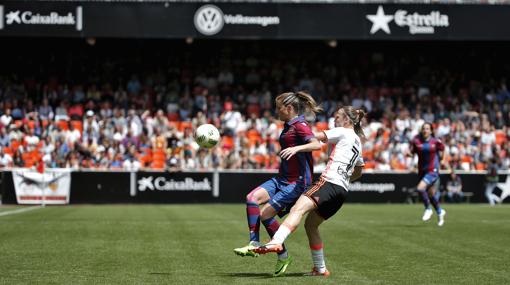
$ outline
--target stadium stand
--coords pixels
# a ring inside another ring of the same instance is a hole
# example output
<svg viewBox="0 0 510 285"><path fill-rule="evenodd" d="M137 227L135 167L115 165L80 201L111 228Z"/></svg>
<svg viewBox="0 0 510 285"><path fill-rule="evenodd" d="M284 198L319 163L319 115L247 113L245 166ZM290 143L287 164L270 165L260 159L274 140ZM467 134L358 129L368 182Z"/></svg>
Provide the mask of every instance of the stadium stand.
<svg viewBox="0 0 510 285"><path fill-rule="evenodd" d="M192 44L176 41L103 40L93 46L74 40L56 40L43 50L30 50L35 41L19 39L5 54L4 59L10 70L0 68L0 141L2 151L0 161L3 167L30 167L42 160L48 167L64 167L110 169L128 169L147 168L160 169L243 168L274 169L278 167L278 136L283 125L275 118L273 100L279 93L290 90L308 90L327 111L316 118L309 118L317 132L332 126L328 118L338 106L349 105L365 108L369 115L363 123L367 137L364 147L366 168L381 170L410 170L415 162L403 155L423 121L433 121L436 135L445 142L448 165L442 166L466 170L484 170L486 162L494 156L499 158L503 168L510 167L509 134L510 93L506 86L510 67L500 63L508 62L507 43L497 47L473 44L468 49L460 43L399 43L399 49L392 43L379 43L376 48L368 43L349 42L333 49L318 41L302 42L196 41ZM204 123L212 123L222 131L221 144L210 151L200 150L193 140L193 128ZM317 170L326 165L327 150L313 154Z"/></svg>

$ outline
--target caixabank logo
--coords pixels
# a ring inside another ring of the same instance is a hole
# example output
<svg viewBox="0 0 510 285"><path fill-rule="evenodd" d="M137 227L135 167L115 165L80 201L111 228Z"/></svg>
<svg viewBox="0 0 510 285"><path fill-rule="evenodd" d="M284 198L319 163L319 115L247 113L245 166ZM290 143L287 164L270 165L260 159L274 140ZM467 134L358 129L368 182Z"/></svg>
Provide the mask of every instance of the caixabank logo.
<svg viewBox="0 0 510 285"><path fill-rule="evenodd" d="M81 31L83 27L82 7L80 5L74 9L70 9L67 11L45 11L47 12L35 11L33 9L7 8L0 4L0 29L4 29L8 27L15 27L40 25L45 26L74 26L77 31Z"/></svg>
<svg viewBox="0 0 510 285"><path fill-rule="evenodd" d="M170 179L167 180L164 176L148 176L146 177L141 177L138 181L138 191L142 192L147 191L212 191L212 185L211 181L207 178L203 178L202 180L196 180L190 177L186 177L180 180Z"/></svg>
<svg viewBox="0 0 510 285"><path fill-rule="evenodd" d="M383 5L379 5L375 14L370 14L366 15L366 19L371 22L372 25L370 30L370 34L383 33L392 34L392 30L406 28L410 34L414 35L417 34L435 34L437 29L446 28L450 27L450 21L449 16L438 11L432 10L425 13L420 13L415 11L404 9L397 9L393 14L391 13L385 12Z"/></svg>

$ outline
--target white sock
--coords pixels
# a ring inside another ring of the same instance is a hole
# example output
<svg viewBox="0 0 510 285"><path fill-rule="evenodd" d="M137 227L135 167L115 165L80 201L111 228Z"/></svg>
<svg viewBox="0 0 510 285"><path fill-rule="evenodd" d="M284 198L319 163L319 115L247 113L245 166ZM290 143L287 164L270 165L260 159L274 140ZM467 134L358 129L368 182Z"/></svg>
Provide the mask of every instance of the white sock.
<svg viewBox="0 0 510 285"><path fill-rule="evenodd" d="M287 259L288 258L288 254L287 250L284 250L284 251L278 254L278 259L283 260L283 259Z"/></svg>
<svg viewBox="0 0 510 285"><path fill-rule="evenodd" d="M273 237L270 243L272 243L283 244L285 240L290 234L292 231L291 229L284 224L282 224L278 229L274 236Z"/></svg>
<svg viewBox="0 0 510 285"><path fill-rule="evenodd" d="M311 250L311 253L314 266L319 273L323 273L326 271L326 267L324 257L323 249L322 244L320 245L314 246L310 246Z"/></svg>

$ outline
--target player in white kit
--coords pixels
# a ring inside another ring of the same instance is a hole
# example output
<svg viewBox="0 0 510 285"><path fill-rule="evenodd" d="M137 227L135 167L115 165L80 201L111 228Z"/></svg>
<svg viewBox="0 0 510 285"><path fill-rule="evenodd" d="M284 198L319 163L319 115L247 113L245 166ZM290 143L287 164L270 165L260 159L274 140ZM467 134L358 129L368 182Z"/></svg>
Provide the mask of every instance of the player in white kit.
<svg viewBox="0 0 510 285"><path fill-rule="evenodd" d="M305 221L305 227L309 242L314 266L312 270L308 275L319 276L329 276L330 272L326 269L323 251L323 244L318 228L321 223L335 214L342 206L347 196L349 183L360 177L364 163L362 157L361 137L364 137L360 122L365 114L362 110L347 106L339 109L335 114L335 128L316 134L316 138L320 141L334 145L326 168L319 179L301 196L291 210L288 217L284 221L269 243L268 243L253 250L260 254L280 251L284 241L296 228L305 214L309 213ZM284 153L289 149L284 149L280 157L288 159L291 155L291 151Z"/></svg>

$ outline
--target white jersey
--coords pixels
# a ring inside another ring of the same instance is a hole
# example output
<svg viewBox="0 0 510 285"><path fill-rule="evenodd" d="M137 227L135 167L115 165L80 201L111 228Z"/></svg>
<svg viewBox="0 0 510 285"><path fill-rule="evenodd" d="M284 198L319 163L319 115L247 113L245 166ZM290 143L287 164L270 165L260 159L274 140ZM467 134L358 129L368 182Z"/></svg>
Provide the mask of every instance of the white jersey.
<svg viewBox="0 0 510 285"><path fill-rule="evenodd" d="M341 186L347 190L350 182L350 178L354 170L354 166L363 166L364 164L362 156L362 148L360 139L353 129L340 127L339 127L324 131L325 134L328 140L328 143L334 145L334 147L330 155L326 168L321 176L328 182Z"/></svg>

